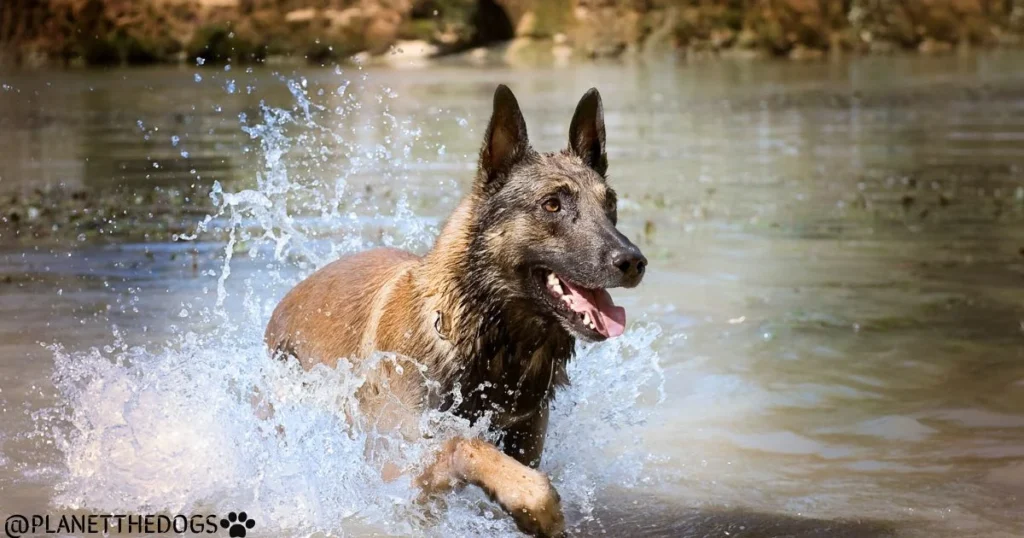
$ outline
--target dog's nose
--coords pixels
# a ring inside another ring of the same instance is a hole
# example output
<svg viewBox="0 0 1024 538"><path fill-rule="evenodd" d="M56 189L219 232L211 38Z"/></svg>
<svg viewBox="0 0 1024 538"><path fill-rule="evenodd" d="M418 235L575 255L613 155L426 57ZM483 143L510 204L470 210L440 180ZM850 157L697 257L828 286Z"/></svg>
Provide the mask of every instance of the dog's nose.
<svg viewBox="0 0 1024 538"><path fill-rule="evenodd" d="M622 273L625 286L634 286L639 283L644 273L647 264L647 260L636 246L615 251L612 255L612 264Z"/></svg>

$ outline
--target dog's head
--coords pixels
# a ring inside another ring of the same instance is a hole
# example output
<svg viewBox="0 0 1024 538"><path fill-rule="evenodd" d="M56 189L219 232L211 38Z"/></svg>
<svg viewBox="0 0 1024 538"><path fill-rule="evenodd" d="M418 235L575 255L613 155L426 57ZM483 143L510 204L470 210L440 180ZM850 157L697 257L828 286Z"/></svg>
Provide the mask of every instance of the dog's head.
<svg viewBox="0 0 1024 538"><path fill-rule="evenodd" d="M492 117L486 130L474 189L477 235L473 254L484 257L481 262L501 274L492 279L498 291L529 305L533 314L557 320L569 333L589 341L600 341L623 333L626 313L613 303L607 288L637 286L643 278L647 263L639 248L617 230L617 197L606 178L605 130L601 97L595 88L583 94L570 123L567 149L553 153L539 153L530 148L525 122L514 94L503 84L495 91Z"/></svg>

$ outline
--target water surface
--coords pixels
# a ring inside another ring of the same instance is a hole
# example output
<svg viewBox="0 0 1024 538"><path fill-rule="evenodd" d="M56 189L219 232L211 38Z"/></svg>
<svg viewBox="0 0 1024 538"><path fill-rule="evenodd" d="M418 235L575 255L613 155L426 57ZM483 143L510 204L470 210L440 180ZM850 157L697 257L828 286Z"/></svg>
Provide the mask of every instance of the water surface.
<svg viewBox="0 0 1024 538"><path fill-rule="evenodd" d="M225 191L289 189L291 216L239 214L239 229L296 225L304 231L280 260L267 240L238 238L222 310L215 309L230 213L222 214L196 242L139 243L135 239L12 241L0 256L0 484L5 513L37 513L62 507L178 510L240 503L274 525L267 533L508 533L468 504L440 524L396 522L369 507L404 495L372 483L362 467L252 438L260 428L235 405L211 395L210 409L238 416L203 416L195 391L167 385L182 381L213 389L179 371L193 364L210 379L249 380L248 367L267 372L279 388L289 374L261 364L257 338L274 300L297 278L337 251L386 242L424 251L434 228L468 187L495 83L509 82L521 102L535 148L563 147L574 103L588 87L601 89L606 112L611 183L620 194L620 227L643 247L652 268L642 287L613 293L633 323L620 344L582 350L577 382L545 457L579 534L667 536L1021 536L1024 529L1024 74L1021 55L869 58L818 64L587 65L568 69L474 69L443 65L415 71L156 69L5 74L0 80L0 195L46 186L145 193L155 187L200 193L218 180ZM288 425L353 459L323 402L303 401ZM180 335L234 334L239 342L213 346L220 360ZM295 118L252 137L252 127L271 122L260 104L291 110ZM255 446L254 464L221 445ZM121 342L148 350L118 358ZM305 119L304 98L325 109ZM230 469L216 475L197 454ZM182 479L168 485L165 466Z"/></svg>

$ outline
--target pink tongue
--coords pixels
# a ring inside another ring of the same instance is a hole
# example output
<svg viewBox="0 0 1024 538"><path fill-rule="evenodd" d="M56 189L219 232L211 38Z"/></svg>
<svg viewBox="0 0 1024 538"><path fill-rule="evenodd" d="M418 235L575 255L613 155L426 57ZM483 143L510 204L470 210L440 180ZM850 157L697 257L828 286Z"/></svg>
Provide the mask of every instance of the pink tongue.
<svg viewBox="0 0 1024 538"><path fill-rule="evenodd" d="M617 337L623 333L626 319L625 309L615 305L609 293L603 289L591 290L575 286L566 281L560 281L567 287L572 298L571 308L575 311L581 313L588 312L595 325L598 332L608 338Z"/></svg>

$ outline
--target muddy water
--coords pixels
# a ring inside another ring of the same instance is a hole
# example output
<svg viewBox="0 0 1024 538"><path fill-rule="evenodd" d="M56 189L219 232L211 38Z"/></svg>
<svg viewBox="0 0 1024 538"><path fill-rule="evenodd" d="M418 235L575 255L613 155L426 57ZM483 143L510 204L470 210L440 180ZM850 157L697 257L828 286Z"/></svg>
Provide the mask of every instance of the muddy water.
<svg viewBox="0 0 1024 538"><path fill-rule="evenodd" d="M50 182L95 191L115 185L139 193L156 186L184 191L219 181L227 192L255 188L267 193L267 146L241 129L267 120L260 103L293 111L300 121L271 129L288 145L287 184L304 186L293 208L297 222L314 221L329 206L360 224L363 244L406 241L410 228L427 236L467 187L495 82L509 82L519 98L536 148L562 147L574 101L591 85L604 95L612 183L620 193L622 228L644 248L652 268L641 288L614 293L633 321L620 350L584 350L573 411L564 412L547 457L579 535L743 536L1024 536L1024 73L1020 54L939 58L877 58L821 64L596 65L567 70L502 70L439 66L419 71L292 71L195 69L15 74L0 77L0 192L17 192ZM267 279L267 256L237 248L227 291L260 298L263 310L229 299L222 317L196 314L214 303L225 254L219 237L172 243L118 243L116 236L102 244L75 240L41 246L25 241L0 253L0 496L4 513L39 513L63 508L182 511L233 499L280 525L269 534L507 533L471 509L436 528L397 523L358 504L351 490L383 503L391 494L355 469L304 453L262 452L258 469L224 448L194 448L223 432L251 435L224 417L203 417L188 383L167 389L170 372L209 360L178 334L257 322L288 283L311 267L279 262ZM69 388L50 376L71 377L77 363L88 376L137 396L119 406L118 392L84 381ZM227 370L245 371L259 355L241 345L222 348ZM304 243L314 250L353 240L345 231L322 229ZM241 468L208 484L209 467L188 460L198 455ZM328 114L311 126L288 80ZM334 470L349 487L292 481ZM148 348L110 370L121 342ZM308 193L336 189L344 177L344 194L334 206ZM323 411L306 407L290 428L323 427L302 417ZM158 352L164 345L194 354L188 361ZM616 377L650 376L645 383L607 382ZM238 411L208 394L211 410ZM342 447L341 436L317 438L317 443ZM346 108L344 119L330 123L331 107ZM294 498L318 500L315 510L301 502L283 509ZM311 144L303 132L330 130ZM416 237L405 244L422 251L427 242ZM161 468L176 472L170 486ZM98 358L81 355L97 345Z"/></svg>

